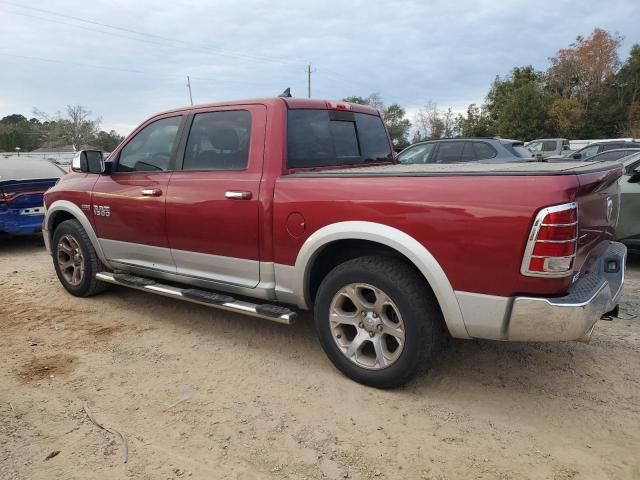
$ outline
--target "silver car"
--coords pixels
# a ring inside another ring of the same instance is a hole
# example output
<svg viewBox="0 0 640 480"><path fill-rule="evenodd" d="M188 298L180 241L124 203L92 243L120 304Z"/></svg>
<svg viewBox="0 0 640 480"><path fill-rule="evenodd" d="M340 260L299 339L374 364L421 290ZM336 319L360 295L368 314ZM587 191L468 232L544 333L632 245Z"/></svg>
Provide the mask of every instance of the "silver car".
<svg viewBox="0 0 640 480"><path fill-rule="evenodd" d="M617 239L633 250L640 250L640 151L619 160L623 163L625 170L624 174L619 181L621 194L620 213L616 234Z"/></svg>

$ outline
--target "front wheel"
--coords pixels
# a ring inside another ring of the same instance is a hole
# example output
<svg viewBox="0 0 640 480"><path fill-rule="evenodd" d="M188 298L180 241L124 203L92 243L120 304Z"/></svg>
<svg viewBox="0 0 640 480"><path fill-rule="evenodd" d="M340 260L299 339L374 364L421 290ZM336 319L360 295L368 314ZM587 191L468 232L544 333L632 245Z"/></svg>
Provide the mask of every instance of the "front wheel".
<svg viewBox="0 0 640 480"><path fill-rule="evenodd" d="M441 314L434 296L423 277L406 263L396 258L371 256L353 259L334 268L321 283L315 302L315 325L322 347L335 366L348 377L360 383L380 388L393 388L408 382L421 369L429 366L441 333Z"/></svg>
<svg viewBox="0 0 640 480"><path fill-rule="evenodd" d="M77 220L67 220L58 225L54 232L51 244L51 249L55 270L60 282L68 292L75 296L86 297L94 295L103 291L107 285L97 280L95 275L102 270L102 265L85 230Z"/></svg>

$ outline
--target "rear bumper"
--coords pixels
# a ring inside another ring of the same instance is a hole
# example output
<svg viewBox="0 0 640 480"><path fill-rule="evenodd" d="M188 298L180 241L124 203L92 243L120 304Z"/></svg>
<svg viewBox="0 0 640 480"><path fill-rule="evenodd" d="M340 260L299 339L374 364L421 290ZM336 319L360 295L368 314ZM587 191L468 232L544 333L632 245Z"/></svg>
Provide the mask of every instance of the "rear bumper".
<svg viewBox="0 0 640 480"><path fill-rule="evenodd" d="M590 271L579 278L566 296L557 298L514 297L504 339L514 341L540 341L589 340L595 324L602 316L616 307L623 288L626 247L619 242L611 242L605 252L592 266ZM608 271L607 266L612 262L616 262L618 266L617 271Z"/></svg>
<svg viewBox="0 0 640 480"><path fill-rule="evenodd" d="M588 341L596 322L605 314L615 309L622 291L626 252L625 246L617 242L608 242L599 256L573 285L565 297L549 298L520 296L514 297L503 297L456 291L468 337L512 341L562 341L575 340ZM618 263L617 271L609 272L606 267L611 260Z"/></svg>

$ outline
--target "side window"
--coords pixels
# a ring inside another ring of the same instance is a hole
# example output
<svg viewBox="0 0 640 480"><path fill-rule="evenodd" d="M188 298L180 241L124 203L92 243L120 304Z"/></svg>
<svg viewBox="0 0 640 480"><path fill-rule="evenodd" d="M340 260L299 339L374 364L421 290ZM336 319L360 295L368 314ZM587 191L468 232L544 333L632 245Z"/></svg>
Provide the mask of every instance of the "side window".
<svg viewBox="0 0 640 480"><path fill-rule="evenodd" d="M230 170L245 169L248 163L251 123L251 115L249 111L243 110L235 111L221 111L196 114L192 124L187 143L184 159L183 170Z"/></svg>
<svg viewBox="0 0 640 480"><path fill-rule="evenodd" d="M602 145L601 151L605 151L622 148L626 145L618 143L617 143L609 143Z"/></svg>
<svg viewBox="0 0 640 480"><path fill-rule="evenodd" d="M167 171L175 144L182 116L159 119L145 127L120 151L116 172L149 171Z"/></svg>
<svg viewBox="0 0 640 480"><path fill-rule="evenodd" d="M604 161L617 160L615 159L620 158L617 155L618 152L607 152L601 154L597 156L597 160Z"/></svg>
<svg viewBox="0 0 640 480"><path fill-rule="evenodd" d="M431 143L421 144L412 147L402 152L398 157L398 162L404 164L419 164L430 163L429 158L434 149L435 144Z"/></svg>
<svg viewBox="0 0 640 480"><path fill-rule="evenodd" d="M465 145L464 146L460 160L460 161L465 162L475 161L476 160L476 156L474 148L473 142L461 142Z"/></svg>
<svg viewBox="0 0 640 480"><path fill-rule="evenodd" d="M456 163L460 161L464 147L465 142L454 141L454 142L447 141L440 143L436 158L435 163Z"/></svg>
<svg viewBox="0 0 640 480"><path fill-rule="evenodd" d="M540 152L542 147L542 143L540 142L531 142L525 147L533 153L538 152Z"/></svg>
<svg viewBox="0 0 640 480"><path fill-rule="evenodd" d="M542 144L542 151L548 152L551 151L555 151L556 149L556 142L554 141L543 141Z"/></svg>
<svg viewBox="0 0 640 480"><path fill-rule="evenodd" d="M474 147L476 154L477 159L480 160L493 158L497 156L497 152L492 146L485 142L474 142Z"/></svg>
<svg viewBox="0 0 640 480"><path fill-rule="evenodd" d="M631 175L633 174L636 169L640 168L640 161L637 161L630 164L630 165L626 167L626 174Z"/></svg>
<svg viewBox="0 0 640 480"><path fill-rule="evenodd" d="M591 157L597 154L599 149L599 145L593 145L595 146L588 147L584 149L581 153L582 153L582 159L586 159Z"/></svg>

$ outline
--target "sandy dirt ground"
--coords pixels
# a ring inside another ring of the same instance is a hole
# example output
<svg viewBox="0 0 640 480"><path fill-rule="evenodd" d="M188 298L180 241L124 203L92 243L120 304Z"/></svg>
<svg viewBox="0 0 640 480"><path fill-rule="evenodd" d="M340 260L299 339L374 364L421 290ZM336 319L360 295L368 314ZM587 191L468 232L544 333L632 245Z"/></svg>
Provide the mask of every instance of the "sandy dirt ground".
<svg viewBox="0 0 640 480"><path fill-rule="evenodd" d="M620 319L599 323L591 343L516 344L482 341L454 341L442 354L433 369L402 389L384 392L361 386L343 377L323 355L308 317L291 327L234 315L118 287L88 300L69 296L57 281L49 258L39 242L1 241L0 246L0 479L9 479L317 479L447 479L470 478L501 479L640 479L640 258L630 262ZM96 422L110 429L101 429L89 419L85 405ZM126 438L128 461L124 463L125 445L118 432Z"/></svg>

